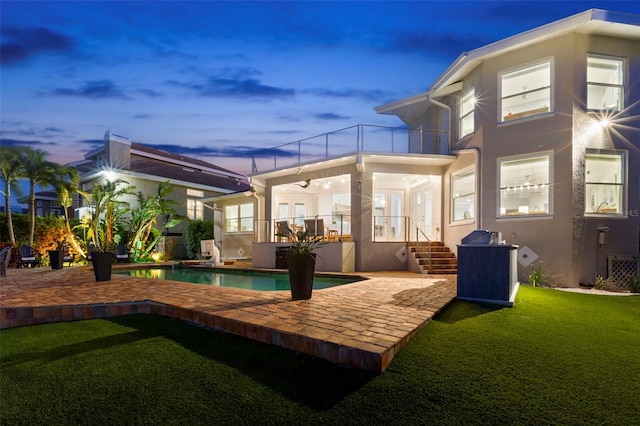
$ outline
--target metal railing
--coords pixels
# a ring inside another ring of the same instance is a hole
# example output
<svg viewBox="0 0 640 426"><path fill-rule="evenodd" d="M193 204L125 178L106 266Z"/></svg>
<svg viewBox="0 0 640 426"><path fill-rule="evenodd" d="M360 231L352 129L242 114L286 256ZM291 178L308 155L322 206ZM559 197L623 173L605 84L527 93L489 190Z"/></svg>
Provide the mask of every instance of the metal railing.
<svg viewBox="0 0 640 426"><path fill-rule="evenodd" d="M308 231L315 236L321 237L328 242L337 242L351 239L351 217L348 215L315 215L317 216L295 217L283 218L268 220L260 220L255 222L254 233L254 242L260 243L269 242L286 242L287 238L283 235L287 233L283 227L286 226L291 232Z"/></svg>
<svg viewBox="0 0 640 426"><path fill-rule="evenodd" d="M444 154L448 154L447 142L448 138L448 131L442 130L414 129L403 127L391 127L359 124L327 133L276 146L271 148L256 150L252 155L252 173L260 172L298 165L304 163L356 152L389 153Z"/></svg>
<svg viewBox="0 0 640 426"><path fill-rule="evenodd" d="M432 273L432 251L431 242L429 238L423 230L419 227L415 225L415 231L416 241L415 240L416 247L416 253L420 252L421 253L425 252L420 248L426 248L427 257L426 260L426 268L428 273Z"/></svg>

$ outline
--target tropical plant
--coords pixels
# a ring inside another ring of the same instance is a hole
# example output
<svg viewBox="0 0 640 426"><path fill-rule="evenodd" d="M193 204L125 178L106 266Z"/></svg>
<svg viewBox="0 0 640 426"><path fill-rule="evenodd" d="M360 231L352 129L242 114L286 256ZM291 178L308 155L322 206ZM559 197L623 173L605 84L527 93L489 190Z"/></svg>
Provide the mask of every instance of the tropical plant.
<svg viewBox="0 0 640 426"><path fill-rule="evenodd" d="M200 241L213 238L213 221L192 220L187 224L186 239L186 245L187 257L190 259L197 259L200 252Z"/></svg>
<svg viewBox="0 0 640 426"><path fill-rule="evenodd" d="M26 149L23 147L0 147L0 177L4 183L4 188L2 192L4 196L5 206L5 211L7 215L7 226L9 234L9 240L14 246L16 242L10 205L11 192L14 191L16 194L21 195L18 183L20 179L25 175L19 160L20 156L20 151Z"/></svg>
<svg viewBox="0 0 640 426"><path fill-rule="evenodd" d="M528 278L529 278L529 284L534 287L539 286L545 284L549 282L549 276L544 270L543 266L542 261L536 266L532 267L532 271Z"/></svg>
<svg viewBox="0 0 640 426"><path fill-rule="evenodd" d="M157 216L170 217L163 228L170 228L175 226L181 222L183 218L175 215L175 211L173 207L177 202L167 198L172 192L174 187L167 182L158 185L157 193L153 196L147 196L146 199L140 191L137 195L138 206L130 212L130 216L126 219L128 230L128 240L126 245L132 253L132 259L134 262L140 259L145 259L149 257L151 252L162 235L160 231L153 226L157 224Z"/></svg>
<svg viewBox="0 0 640 426"><path fill-rule="evenodd" d="M291 254L300 255L311 254L316 249L326 244L324 241L322 236L311 235L308 230L300 230L296 232L293 231L287 227L287 233L282 235L275 234L280 237L288 236L291 242L290 246L288 247L287 252Z"/></svg>
<svg viewBox="0 0 640 426"><path fill-rule="evenodd" d="M35 197L36 185L42 185L47 186L51 184L55 178L56 171L60 166L55 163L46 160L47 153L41 150L24 147L17 152L17 160L22 172L22 176L29 180L29 205L30 227L28 245L33 246L35 227Z"/></svg>
<svg viewBox="0 0 640 426"><path fill-rule="evenodd" d="M83 222L87 229L87 237L90 241L91 247L90 251L106 252L114 249L118 242L119 238L116 238L119 222L123 216L128 210L128 203L120 198L126 195L133 194L135 189L122 179L117 179L113 181L107 180L103 183L96 183L93 187L89 199L91 210L90 216Z"/></svg>
<svg viewBox="0 0 640 426"><path fill-rule="evenodd" d="M79 176L77 172L74 168L66 166L59 166L55 172L51 183L63 210L63 215L65 226L67 232L65 238L61 243L67 243L73 247L74 251L83 257L87 256L82 246L74 234L71 224L71 219L68 214L68 210L73 204L73 195L78 193L87 198L88 196L85 192L81 190L79 182Z"/></svg>

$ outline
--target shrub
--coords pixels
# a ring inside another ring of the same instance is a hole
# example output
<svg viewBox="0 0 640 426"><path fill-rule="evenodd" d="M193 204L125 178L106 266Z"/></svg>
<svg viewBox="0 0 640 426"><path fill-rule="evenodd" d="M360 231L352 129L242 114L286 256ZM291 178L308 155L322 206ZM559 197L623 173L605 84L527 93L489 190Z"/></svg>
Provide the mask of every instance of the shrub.
<svg viewBox="0 0 640 426"><path fill-rule="evenodd" d="M532 267L532 271L529 277L529 284L534 287L539 286L543 284L548 283L549 278L548 274L544 271L543 266L541 261L537 267Z"/></svg>
<svg viewBox="0 0 640 426"><path fill-rule="evenodd" d="M186 234L186 245L187 257L190 259L197 259L201 251L200 248L200 240L213 239L213 222L211 221L193 220L188 224Z"/></svg>
<svg viewBox="0 0 640 426"><path fill-rule="evenodd" d="M629 275L628 280L628 284L629 290L633 293L640 293L640 276Z"/></svg>

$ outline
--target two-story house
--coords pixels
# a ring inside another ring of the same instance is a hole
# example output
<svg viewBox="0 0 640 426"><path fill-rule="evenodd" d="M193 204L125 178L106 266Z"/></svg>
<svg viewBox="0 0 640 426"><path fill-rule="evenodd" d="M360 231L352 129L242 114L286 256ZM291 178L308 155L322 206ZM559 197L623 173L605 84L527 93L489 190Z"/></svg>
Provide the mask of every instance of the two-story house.
<svg viewBox="0 0 640 426"><path fill-rule="evenodd" d="M279 245L286 245L277 232L278 222L286 221L293 229L321 219L322 232L329 242L321 252L318 270L359 271L415 269L410 246L428 241L440 242L454 253L462 238L477 228L500 232L505 243L518 245L519 279L526 282L532 267L540 265L561 284L577 287L582 282L593 282L597 274L621 279L639 270L640 190L640 15L593 9L461 54L426 92L375 107L376 113L397 115L408 127L400 130L360 125L342 132L278 147L266 168L255 162L251 182L258 197L253 261L256 266L275 266Z"/></svg>
<svg viewBox="0 0 640 426"><path fill-rule="evenodd" d="M90 193L93 183L105 179L122 179L145 196L156 195L159 184L167 182L173 186L173 191L168 198L176 202L174 206L177 215L193 220L213 220L215 225L213 239L220 235L221 212L208 207L202 200L208 197L246 191L250 188L246 176L217 166L199 159L191 158L131 141L130 139L107 131L104 138L104 145L86 154L84 160L70 164L77 169L81 177L81 185L83 190ZM184 221L166 233L171 239L172 253L175 258L184 258L186 254L184 243L187 221ZM87 200L80 199L80 206L76 211L76 217L82 217L89 206ZM137 198L131 195L127 200L133 209L137 204ZM162 228L168 219L160 217L158 221L158 227Z"/></svg>

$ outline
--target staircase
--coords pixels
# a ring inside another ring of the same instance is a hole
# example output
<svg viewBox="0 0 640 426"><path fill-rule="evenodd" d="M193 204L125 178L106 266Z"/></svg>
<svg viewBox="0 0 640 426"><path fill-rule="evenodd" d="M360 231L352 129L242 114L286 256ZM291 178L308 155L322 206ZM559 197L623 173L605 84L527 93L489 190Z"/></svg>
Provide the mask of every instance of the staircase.
<svg viewBox="0 0 640 426"><path fill-rule="evenodd" d="M457 260L454 253L446 246L441 242L423 242L419 243L411 242L408 245L411 255L415 260L421 272L425 274L457 274ZM431 253L431 271L428 270L428 266L429 250Z"/></svg>

